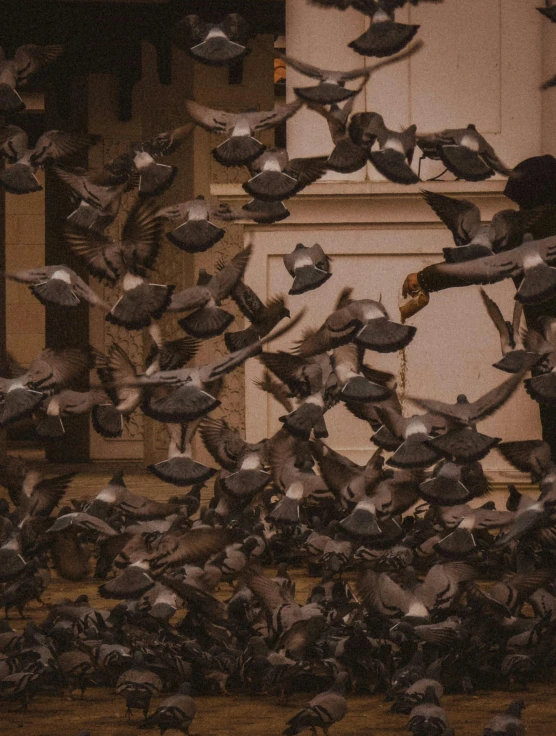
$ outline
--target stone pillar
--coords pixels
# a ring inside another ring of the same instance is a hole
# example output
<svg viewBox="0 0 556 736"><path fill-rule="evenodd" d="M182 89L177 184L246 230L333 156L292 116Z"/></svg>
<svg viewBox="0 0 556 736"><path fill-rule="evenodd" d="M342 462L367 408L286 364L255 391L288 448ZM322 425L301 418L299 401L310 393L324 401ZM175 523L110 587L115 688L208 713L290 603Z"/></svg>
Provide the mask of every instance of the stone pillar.
<svg viewBox="0 0 556 736"><path fill-rule="evenodd" d="M82 260L70 251L65 243L63 235L66 218L73 208L67 188L53 172L46 169L45 177L45 265L54 265L63 263L87 280L87 271ZM83 303L71 310L51 305L45 307L45 341L47 346L52 348L75 347L87 352L89 345L89 304ZM54 462L86 462L89 458L89 419L86 414L65 419L66 434L62 438L45 442L45 451L47 459ZM62 83L71 85L71 115L68 121L60 117L54 90L49 90L45 97L45 129L87 130L87 81L84 76L64 79ZM87 166L87 153L83 152L63 161L66 166ZM75 387L79 390L87 390L89 380L85 378Z"/></svg>
<svg viewBox="0 0 556 736"><path fill-rule="evenodd" d="M286 0L286 51L288 55L321 68L335 70L347 70L365 66L365 59L348 48L348 43L363 33L366 26L366 19L364 15L353 10L342 11L314 6L304 0ZM331 153L333 146L327 124L322 116L304 107L287 124L287 137L288 151L291 157L323 155ZM295 99L294 86L309 86L317 81L301 74L288 66L286 78L287 101ZM365 169L349 175L329 171L325 178L329 180L342 180L346 179L358 181L365 179ZM364 93L356 101L355 110L365 110ZM357 81L347 84L353 88Z"/></svg>

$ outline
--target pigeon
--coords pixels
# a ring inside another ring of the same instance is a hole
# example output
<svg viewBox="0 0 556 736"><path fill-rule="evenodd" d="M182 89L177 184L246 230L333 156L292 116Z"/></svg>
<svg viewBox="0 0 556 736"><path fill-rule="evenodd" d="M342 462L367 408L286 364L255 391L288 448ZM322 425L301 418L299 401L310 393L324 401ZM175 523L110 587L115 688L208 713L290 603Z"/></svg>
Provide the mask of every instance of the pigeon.
<svg viewBox="0 0 556 736"><path fill-rule="evenodd" d="M423 197L452 233L456 248L444 248L443 252L446 262L457 262L487 256L517 247L522 244L525 233L538 217L540 213L522 212L511 210L503 210L496 213L488 225L482 225L480 210L470 201L446 196L435 192L422 191Z"/></svg>
<svg viewBox="0 0 556 736"><path fill-rule="evenodd" d="M63 417L93 412L98 406L110 405L110 400L104 391L96 389L88 391L77 391L66 389L53 395L46 402L46 414L36 426L36 431L39 437L53 439L61 437L66 433L62 418Z"/></svg>
<svg viewBox="0 0 556 736"><path fill-rule="evenodd" d="M419 495L430 504L438 504L443 507L460 506L475 497L489 493L489 485L479 462L467 464L460 464L442 460L434 469L431 477L419 484Z"/></svg>
<svg viewBox="0 0 556 736"><path fill-rule="evenodd" d="M179 320L179 326L195 338L207 338L221 334L230 325L234 318L232 314L220 308L222 300L229 297L234 287L242 277L248 264L252 249L250 245L236 255L203 285L197 285L173 294L168 308L168 312L190 312L187 316Z"/></svg>
<svg viewBox="0 0 556 736"><path fill-rule="evenodd" d="M409 720L408 728L414 736L454 736L454 730L450 727L446 711L440 707L440 703L434 686L430 686L426 689L423 702L412 709Z"/></svg>
<svg viewBox="0 0 556 736"><path fill-rule="evenodd" d="M241 280L232 289L231 296L251 325L245 329L237 332L227 332L224 337L226 346L231 353L249 345L264 337L283 319L290 317L290 313L285 304L284 297L280 295L269 299L264 305L254 291Z"/></svg>
<svg viewBox="0 0 556 736"><path fill-rule="evenodd" d="M79 349L73 348L64 348L57 350L46 348L34 358L29 367L24 374L14 378L0 378L0 426L4 426L30 415L37 410L48 392L66 387L88 370L90 362L90 356Z"/></svg>
<svg viewBox="0 0 556 736"><path fill-rule="evenodd" d="M330 268L330 259L324 252L321 246L318 244L308 247L298 243L292 253L283 256L284 264L290 275L294 277L294 281L288 294L295 295L299 295L319 287L329 279L331 275Z"/></svg>
<svg viewBox="0 0 556 736"><path fill-rule="evenodd" d="M523 244L508 251L457 263L440 263L427 267L419 274L418 287L428 293L447 286L460 286L474 284L484 285L498 282L508 278L519 279L519 285L515 298L523 304L532 304L550 299L556 292L556 269L550 266L556 259L556 235L537 240L525 240ZM412 289L406 284L405 293L412 293Z"/></svg>
<svg viewBox="0 0 556 736"><path fill-rule="evenodd" d="M517 373L532 368L541 360L541 356L538 352L526 349L523 344L518 347L520 341L519 326L523 309L522 305L519 301L515 301L512 323L505 320L497 304L488 296L484 290L480 289L481 297L489 315L499 334L502 354L503 358L492 365L492 366L509 373Z"/></svg>
<svg viewBox="0 0 556 736"><path fill-rule="evenodd" d="M254 199L244 205L239 209L234 209L225 203L220 203L217 214L219 218L225 221L250 220L262 224L271 224L288 218L290 214L285 205L281 202L275 201L271 202Z"/></svg>
<svg viewBox="0 0 556 736"><path fill-rule="evenodd" d="M101 137L78 132L72 133L56 130L51 130L44 133L39 137L34 147L30 148L27 133L21 128L15 125L8 125L0 129L0 155L13 165L0 173L0 185L8 192L12 194L24 194L42 190L43 189L34 173L51 161L61 159L81 151L85 150L99 141Z"/></svg>
<svg viewBox="0 0 556 736"><path fill-rule="evenodd" d="M100 280L105 280L113 286L120 281L123 291L122 295L106 316L106 321L129 330L138 330L149 326L153 319L159 319L169 306L174 286L149 283L146 271L153 268L158 254L162 233L162 223L155 205L147 201L139 201L132 208L123 227L120 241L115 241L102 234L66 226L65 238L74 253L84 259L88 271Z"/></svg>
<svg viewBox="0 0 556 736"><path fill-rule="evenodd" d="M412 161L416 138L416 126L412 125L400 133L390 130L385 126L383 118L378 112L364 112L353 115L349 124L349 133L352 140L355 144L366 148L370 160L373 165L381 174L394 183L407 184L413 184L419 182L419 177L411 170L410 165ZM379 150L372 150L376 141L379 145Z"/></svg>
<svg viewBox="0 0 556 736"><path fill-rule="evenodd" d="M384 475L383 470L384 460L381 449L374 452L364 466L360 466L341 454L333 450L320 440L315 440L311 446L318 463L319 469L324 480L331 490L340 496L344 504L358 504L368 495L372 496L372 492Z"/></svg>
<svg viewBox="0 0 556 736"><path fill-rule="evenodd" d="M535 363L538 367L534 370L537 374L525 380L524 385L529 396L541 404L553 405L556 401L556 355L554 351L556 336L556 319L549 317L539 317L536 321L536 328L527 330L524 339L524 346L527 350L526 354L538 357Z"/></svg>
<svg viewBox="0 0 556 736"><path fill-rule="evenodd" d="M203 420L200 430L200 435L206 449L217 462L232 474L222 477L222 484L225 490L233 495L250 496L261 491L269 480L271 475L263 469L266 462L266 443L248 443L243 440L237 430L231 428L225 420L216 420L208 417Z"/></svg>
<svg viewBox="0 0 556 736"><path fill-rule="evenodd" d="M348 133L349 121L357 95L349 98L341 108L336 102L329 106L329 111L322 105L311 104L310 108L324 117L328 125L334 147L326 162L327 169L341 173L353 173L361 169L366 165L368 158L365 148L354 142ZM366 79L356 91L360 92L366 83Z"/></svg>
<svg viewBox="0 0 556 736"><path fill-rule="evenodd" d="M508 176L511 170L499 159L492 147L476 129L475 125L469 124L467 128L457 129L446 129L437 134L417 136L417 144L428 158L441 159L446 168L457 177L470 181L481 181L491 177L496 173Z"/></svg>
<svg viewBox="0 0 556 736"><path fill-rule="evenodd" d="M470 565L457 561L434 564L428 571L423 582L412 592L401 587L386 573L378 573L368 567L360 571L357 578L357 589L364 606L393 618L403 618L420 622L425 622L437 612L449 610L458 593L461 584L473 578L475 573Z"/></svg>
<svg viewBox="0 0 556 736"><path fill-rule="evenodd" d="M31 77L44 67L56 60L64 51L63 46L57 45L49 45L41 46L33 44L26 44L17 48L12 59L7 59L3 50L0 47L0 112L5 113L19 112L25 109L25 104L17 92L17 88L25 85Z"/></svg>
<svg viewBox="0 0 556 736"><path fill-rule="evenodd" d="M294 87L294 93L302 100L308 103L315 103L320 105L337 104L357 95L361 89L352 90L345 87L345 83L355 79L362 78L366 81L379 69L404 59L411 55L421 46L417 44L405 52L379 62L373 65L348 71L334 71L322 69L303 62L285 54L279 52L279 58L283 59L287 64L302 74L320 80L317 85L310 87Z"/></svg>
<svg viewBox="0 0 556 736"><path fill-rule="evenodd" d="M484 506L474 509L466 505L453 505L448 508L440 507L439 514L443 524L452 530L448 535L443 537L439 542L435 544L434 549L445 557L454 558L464 558L478 547L473 531L477 529L503 528L512 524L515 517L514 513L507 511L498 511L487 502ZM445 500L441 498L437 500L443 504Z"/></svg>
<svg viewBox="0 0 556 736"><path fill-rule="evenodd" d="M133 667L122 674L117 680L115 693L125 698L127 713L130 718L132 709L138 709L142 710L145 720L147 719L151 698L158 696L162 689L163 683L159 676L155 673L148 669L144 662L144 658L141 652L137 651L134 656L134 663Z"/></svg>
<svg viewBox="0 0 556 736"><path fill-rule="evenodd" d="M274 148L269 148L248 165L253 177L243 184L243 189L252 196L262 201L281 201L291 197L321 177L326 171L327 156L323 156L289 159L286 149Z"/></svg>
<svg viewBox="0 0 556 736"><path fill-rule="evenodd" d="M142 723L137 726L141 729L151 729L158 726L161 736L169 729L180 731L187 736L189 733L189 728L196 714L196 704L194 700L190 695L191 687L189 683L183 683L179 688L177 694L169 696L162 701L151 715Z"/></svg>
<svg viewBox="0 0 556 736"><path fill-rule="evenodd" d="M414 415L408 418L401 416L395 409L378 404L375 409L379 417L384 420L384 426L370 438L374 444L389 450L396 450L386 463L397 468L409 468L427 467L435 463L439 458L439 453L431 445L429 441L432 435L442 432L446 427L446 420L437 414Z"/></svg>
<svg viewBox="0 0 556 736"><path fill-rule="evenodd" d="M334 683L330 689L318 695L310 701L308 705L287 721L287 727L283 732L283 736L292 736L309 729L316 734L316 728L321 728L327 734L330 727L344 718L348 711L348 706L344 695L347 681L349 677L347 673L341 673L336 676Z"/></svg>
<svg viewBox="0 0 556 736"><path fill-rule="evenodd" d="M199 104L192 100L186 100L186 110L196 123L206 130L227 136L227 139L211 152L219 164L226 166L234 166L247 164L260 156L266 147L252 136L256 133L277 126L295 114L302 105L302 100L297 100L288 104L275 106L272 111L233 113L209 108Z"/></svg>
<svg viewBox="0 0 556 736"><path fill-rule="evenodd" d="M193 58L202 63L212 66L221 66L228 65L243 58L248 52L246 45L251 35L249 25L245 19L237 13L230 13L219 23L206 23L198 15L190 14L183 17L172 29L172 40L175 45L186 50Z"/></svg>
<svg viewBox="0 0 556 736"><path fill-rule="evenodd" d="M124 377L116 384L120 390L129 387L169 387L173 391L162 400L150 403L149 413L156 412L155 416L159 421L178 423L192 421L210 412L220 403L216 397L207 392L207 388L215 385L223 376L232 371L250 357L259 353L263 345L284 334L297 325L305 312L301 312L284 326L276 329L264 338L243 349L227 355L211 364L165 371L160 371L147 375Z"/></svg>
<svg viewBox="0 0 556 736"><path fill-rule="evenodd" d="M140 405L142 396L139 388L127 385L120 385L124 382L134 380L137 375L136 368L122 347L117 343L113 343L109 348L107 356L97 351L95 355L98 376L107 396L107 401L94 406L91 413L91 419L93 427L97 433L106 438L116 438L122 435L124 427L124 420L132 414Z"/></svg>
<svg viewBox="0 0 556 736"><path fill-rule="evenodd" d="M12 273L7 273L6 278L22 283L27 283L34 296L43 304L52 304L67 308L77 307L84 301L93 306L99 307L108 311L110 306L90 288L86 282L71 269L62 264L22 270Z"/></svg>
<svg viewBox="0 0 556 736"><path fill-rule="evenodd" d="M525 704L523 700L514 700L503 714L498 714L491 719L483 732L483 736L525 736L526 729L521 717L522 712L525 708Z"/></svg>
<svg viewBox="0 0 556 736"><path fill-rule="evenodd" d="M71 168L54 165L51 170L71 189L73 196L79 199L78 207L66 218L69 223L76 227L93 230L102 233L116 218L120 209L123 194L137 186L137 177L133 175L131 168L127 166L121 171L118 167L111 171L111 161L101 169L92 171L82 168Z"/></svg>
<svg viewBox="0 0 556 736"><path fill-rule="evenodd" d="M204 252L221 240L225 234L225 230L213 224L209 219L212 214L218 216L218 212L209 206L201 194L197 199L165 207L159 210L158 214L162 219L174 221L179 220L184 222L165 236L181 250L190 253Z"/></svg>
<svg viewBox="0 0 556 736"><path fill-rule="evenodd" d="M339 307L328 317L320 328L300 341L297 351L300 356L307 357L329 350L352 341L364 348L382 353L395 352L407 346L416 334L416 327L399 324L390 320L386 310L382 304L371 299L351 300L351 289L346 289L340 297Z"/></svg>
<svg viewBox="0 0 556 736"><path fill-rule="evenodd" d="M457 461L470 462L482 459L501 440L477 432L474 428L477 422L495 413L511 396L519 385L523 377L523 371L511 376L503 382L483 395L474 402L469 402L464 394L458 395L456 404L449 404L433 399L423 399L411 397L412 402L432 413L445 417L455 427L450 431L430 441L430 445L449 459L453 458Z"/></svg>
<svg viewBox="0 0 556 736"><path fill-rule="evenodd" d="M377 0L372 3L364 3L368 8L367 14L371 17L371 23L368 30L347 45L362 56L381 57L390 56L404 49L413 39L420 27L416 24L399 23L395 21L395 9L403 4L396 0Z"/></svg>
<svg viewBox="0 0 556 736"><path fill-rule="evenodd" d="M206 466L192 459L192 449L191 442L199 424L199 420L185 424L166 424L170 440L168 454L168 459L148 466L147 469L164 482L170 483L179 487L204 483L216 473L215 469Z"/></svg>

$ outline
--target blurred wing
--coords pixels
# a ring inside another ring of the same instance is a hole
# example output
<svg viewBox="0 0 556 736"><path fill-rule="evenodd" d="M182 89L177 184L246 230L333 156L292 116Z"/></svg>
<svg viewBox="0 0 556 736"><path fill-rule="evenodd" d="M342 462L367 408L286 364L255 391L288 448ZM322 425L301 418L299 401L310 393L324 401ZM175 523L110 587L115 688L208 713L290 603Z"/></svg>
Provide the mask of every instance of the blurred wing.
<svg viewBox="0 0 556 736"><path fill-rule="evenodd" d="M485 394L476 401L471 403L470 408L470 422L474 423L496 412L510 397L519 385L524 375L524 372L513 375L496 387Z"/></svg>
<svg viewBox="0 0 556 736"><path fill-rule="evenodd" d="M31 44L21 45L16 51L13 60L16 68L17 80L19 84L23 84L29 77L37 72L44 66L58 58L63 52L63 46L59 45L48 45L42 46Z"/></svg>
<svg viewBox="0 0 556 736"><path fill-rule="evenodd" d="M298 180L299 184L304 187L318 180L328 170L326 165L328 158L327 156L317 156L313 157L291 159L283 172Z"/></svg>
<svg viewBox="0 0 556 736"><path fill-rule="evenodd" d="M153 268L157 257L163 232L163 223L158 213L158 207L154 202L147 200L138 202L129 213L122 231L122 246L132 257L132 264L149 268Z"/></svg>
<svg viewBox="0 0 556 736"><path fill-rule="evenodd" d="M31 163L37 166L42 166L46 162L50 160L55 160L69 156L91 146L100 140L99 136L76 132L72 133L56 130L51 130L40 136L34 148L31 158Z"/></svg>
<svg viewBox="0 0 556 736"><path fill-rule="evenodd" d="M297 99L293 102L288 104L275 106L272 111L246 113L245 115L249 120L254 132L260 131L277 125L294 115L300 108L303 104L302 100Z"/></svg>
<svg viewBox="0 0 556 736"><path fill-rule="evenodd" d="M242 277L247 266L252 252L252 248L250 245L235 256L219 271L214 275L208 285L208 288L217 302L229 296L233 288Z"/></svg>
<svg viewBox="0 0 556 736"><path fill-rule="evenodd" d="M74 253L84 259L88 270L91 274L99 279L106 279L113 282L118 280L122 266L120 253L116 243L105 235L89 230L84 230L67 226L64 231L65 239ZM112 259L107 261L107 251L109 251Z"/></svg>
<svg viewBox="0 0 556 736"><path fill-rule="evenodd" d="M208 417L201 423L199 432L206 449L210 453L214 460L227 470L234 471L237 469L237 462L244 450L246 446L238 431L230 427L225 420Z"/></svg>
<svg viewBox="0 0 556 736"><path fill-rule="evenodd" d="M500 335L508 345L511 343L511 337L509 333L508 327L498 306L486 293L483 289L480 289L480 294L489 316L494 324ZM520 302L516 301L516 305L520 304Z"/></svg>
<svg viewBox="0 0 556 736"><path fill-rule="evenodd" d="M210 108L199 104L192 100L186 100L185 106L187 112L196 123L207 130L225 134L228 129L233 127L238 118L237 114Z"/></svg>
<svg viewBox="0 0 556 736"><path fill-rule="evenodd" d="M251 287L247 286L243 281L238 281L232 290L231 295L233 299L236 303L244 316L251 322L255 322L260 315L264 312L265 308L264 304Z"/></svg>
<svg viewBox="0 0 556 736"><path fill-rule="evenodd" d="M464 245L469 243L473 237L469 227L476 227L480 226L480 211L474 204L467 200L454 198L430 191L422 191L422 195L425 200L438 216L451 231L456 245Z"/></svg>

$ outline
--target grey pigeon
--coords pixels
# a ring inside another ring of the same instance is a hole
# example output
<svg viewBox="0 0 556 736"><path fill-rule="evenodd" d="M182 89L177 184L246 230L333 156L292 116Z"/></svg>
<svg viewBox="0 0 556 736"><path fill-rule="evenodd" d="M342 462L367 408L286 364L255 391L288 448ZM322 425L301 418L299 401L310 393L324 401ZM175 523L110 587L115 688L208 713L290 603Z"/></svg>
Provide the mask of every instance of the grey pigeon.
<svg viewBox="0 0 556 736"><path fill-rule="evenodd" d="M418 182L419 178L410 167L416 142L416 126L412 125L400 133L387 129L382 116L375 112L365 112L352 115L349 127L349 133L352 139L356 144L366 147L370 161L377 170L391 182L403 184L413 184ZM373 148L375 143L379 144L378 151Z"/></svg>
<svg viewBox="0 0 556 736"><path fill-rule="evenodd" d="M330 259L324 252L321 246L318 244L308 247L298 243L292 253L283 256L284 264L290 275L294 277L294 281L288 294L297 295L305 293L316 288L327 281L331 277L330 266Z"/></svg>
<svg viewBox="0 0 556 736"><path fill-rule="evenodd" d="M12 164L0 174L0 185L11 194L24 194L42 190L43 189L34 173L51 161L58 160L84 150L98 142L100 137L78 132L72 133L56 130L51 130L44 133L39 137L34 147L30 148L27 133L21 128L15 125L8 125L0 130L0 155Z"/></svg>
<svg viewBox="0 0 556 736"><path fill-rule="evenodd" d="M185 48L193 58L202 63L212 66L222 66L227 65L244 57L248 52L246 44L251 34L247 21L237 13L230 13L219 23L209 23L202 20L198 15L190 14L183 17L172 29L172 41L180 48Z"/></svg>
<svg viewBox="0 0 556 736"><path fill-rule="evenodd" d="M302 105L301 99L291 103L277 106L271 111L235 113L212 109L199 104L192 100L186 100L186 110L196 123L207 130L222 135L226 135L227 139L211 152L218 162L225 166L233 166L246 164L255 159L264 151L265 147L253 135L263 130L275 127L295 114Z"/></svg>
<svg viewBox="0 0 556 736"><path fill-rule="evenodd" d="M47 45L41 46L33 44L26 44L17 48L12 59L7 59L3 50L0 47L0 111L4 113L18 112L25 109L25 104L17 92L17 88L24 86L32 76L45 66L51 63L63 53L63 46L57 45Z"/></svg>

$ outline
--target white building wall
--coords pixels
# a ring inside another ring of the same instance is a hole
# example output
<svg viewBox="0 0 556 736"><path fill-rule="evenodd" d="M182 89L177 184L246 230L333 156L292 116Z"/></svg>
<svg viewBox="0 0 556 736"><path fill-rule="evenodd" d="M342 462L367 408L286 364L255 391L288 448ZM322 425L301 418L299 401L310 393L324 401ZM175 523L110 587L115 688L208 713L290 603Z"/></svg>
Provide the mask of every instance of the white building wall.
<svg viewBox="0 0 556 736"><path fill-rule="evenodd" d="M393 130L415 122L420 134L474 123L511 167L526 157L554 151L555 91L539 92L540 82L556 72L556 57L551 26L536 10L537 0L448 0L441 4L425 4L407 9L399 17L423 25L418 35L425 47L411 59L377 73L369 83L366 96L358 101L359 109L379 111ZM330 311L341 288L352 285L355 298L382 298L392 317L397 318L402 283L407 274L442 259L442 247L452 245L451 235L419 196L420 187L476 201L486 221L498 210L513 205L501 195L505 181L500 176L481 183L446 182L405 186L390 184L371 169L346 177L332 173L287 203L292 217L270 227L246 227L245 238L257 245L246 278L262 297L288 291L291 281L280 259L300 241L309 246L318 241L332 258L333 276L322 288L300 297L288 297L292 313L305 304L309 309L304 325L318 326ZM431 396L452 402L460 392L466 392L471 400L507 377L490 365L500 357L496 331L486 315L476 286L431 295L430 305L410 320L419 330L404 356L380 356L367 352L368 363L397 372L406 395ZM365 19L358 13L317 8L304 0L287 0L287 54L333 70L362 66L363 58L347 49L347 43L364 30ZM521 390L500 412L480 426L482 431L510 440L537 437L540 433L537 406ZM337 406L327 416L331 446L360 462L373 451L369 441L370 429ZM332 149L326 125L314 112L304 110L288 123L288 147L292 156L326 154ZM246 432L250 441L277 430L280 411L252 385L262 369L252 360L246 367ZM487 289L509 316L514 305L512 283L503 283ZM495 451L483 463L495 481L514 476ZM215 185L214 194L238 198L244 195L237 185ZM438 174L437 164L427 162L422 172L423 179ZM301 79L288 70L288 95ZM278 347L287 348L295 338L290 333ZM400 373L402 361L406 361L405 379ZM553 70L545 58L554 60Z"/></svg>

